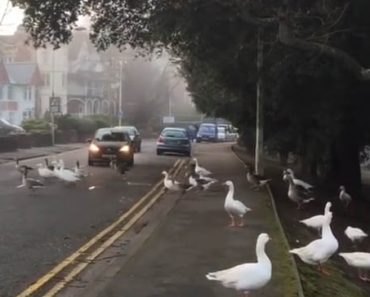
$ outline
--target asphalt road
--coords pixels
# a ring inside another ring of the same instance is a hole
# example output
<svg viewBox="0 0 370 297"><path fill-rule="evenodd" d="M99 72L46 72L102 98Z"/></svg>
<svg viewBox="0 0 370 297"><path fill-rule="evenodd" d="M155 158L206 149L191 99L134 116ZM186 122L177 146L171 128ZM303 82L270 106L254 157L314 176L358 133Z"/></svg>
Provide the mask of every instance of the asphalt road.
<svg viewBox="0 0 370 297"><path fill-rule="evenodd" d="M163 169L169 169L179 156L155 156L155 140L143 141L142 152L135 155L135 167L124 177L111 169L106 167L89 167L89 176L75 186L68 186L58 181L50 181L46 188L33 193L26 189L16 189L21 182L19 173L14 169L14 163L0 165L0 297L14 296L78 248L99 231L109 224L143 195L161 178L160 174ZM86 165L87 148L64 153L56 156L65 160L66 167L72 167L77 159L81 162L82 166ZM22 162L22 164L33 165L42 162L44 158L39 158ZM95 190L89 190L90 186L95 186ZM33 171L32 176L38 176Z"/></svg>

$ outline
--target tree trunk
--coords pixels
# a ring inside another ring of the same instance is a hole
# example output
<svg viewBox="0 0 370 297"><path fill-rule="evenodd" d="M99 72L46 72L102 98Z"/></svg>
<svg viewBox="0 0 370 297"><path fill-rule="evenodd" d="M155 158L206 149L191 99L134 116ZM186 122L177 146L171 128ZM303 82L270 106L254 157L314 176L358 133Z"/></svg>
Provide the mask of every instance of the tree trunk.
<svg viewBox="0 0 370 297"><path fill-rule="evenodd" d="M347 120L343 122L341 133L334 139L333 148L331 175L339 185L344 185L353 198L357 199L361 198L361 172L359 158L359 154L358 135L356 127L352 121L347 119Z"/></svg>

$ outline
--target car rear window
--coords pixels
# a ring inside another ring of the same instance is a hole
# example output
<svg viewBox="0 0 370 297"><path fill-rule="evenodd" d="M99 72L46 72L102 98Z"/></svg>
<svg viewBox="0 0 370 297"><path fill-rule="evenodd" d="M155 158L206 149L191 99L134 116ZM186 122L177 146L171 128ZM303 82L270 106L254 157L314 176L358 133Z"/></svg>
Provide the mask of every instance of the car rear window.
<svg viewBox="0 0 370 297"><path fill-rule="evenodd" d="M186 133L181 131L175 130L166 130L162 132L162 136L164 137L171 138L187 138L185 134Z"/></svg>
<svg viewBox="0 0 370 297"><path fill-rule="evenodd" d="M95 138L97 141L101 141L120 142L127 141L127 134L123 132L113 132L110 130L98 130L96 133Z"/></svg>

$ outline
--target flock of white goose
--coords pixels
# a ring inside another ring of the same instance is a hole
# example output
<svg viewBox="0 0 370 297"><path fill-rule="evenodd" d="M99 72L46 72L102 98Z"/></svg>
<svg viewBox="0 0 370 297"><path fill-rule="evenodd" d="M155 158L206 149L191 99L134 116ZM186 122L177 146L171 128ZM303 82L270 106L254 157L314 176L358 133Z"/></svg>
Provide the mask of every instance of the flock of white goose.
<svg viewBox="0 0 370 297"><path fill-rule="evenodd" d="M332 231L330 225L334 214L331 210L332 204L329 200L325 205L324 214L311 217L300 221L300 222L308 227L318 231L320 238L313 241L304 247L293 249L290 252L296 255L305 263L317 266L322 273L329 274L321 265L337 252L339 244ZM314 198L308 198L313 186L295 177L294 172L290 169L283 171L283 179L289 182L288 197L293 201L297 203L299 209L305 203L312 201ZM366 281L370 281L366 271L370 269L370 253L354 251L356 252L339 253L340 257L344 258L347 264L358 269L358 275L361 280ZM357 249L356 245L365 239L369 235L359 228L348 226L343 232L353 244L355 249ZM339 187L339 194L338 199L346 209L352 201L351 197L347 192L343 185Z"/></svg>
<svg viewBox="0 0 370 297"><path fill-rule="evenodd" d="M27 187L29 189L33 191L45 187L45 180L52 178L56 178L64 182L69 183L75 183L79 181L88 175L85 169L81 167L79 161L76 161L75 167L71 169L65 168L64 160L61 159L57 161L55 160L49 164L49 160L45 157L44 164L40 163L36 165L38 174L43 180L38 179L29 177L28 174L30 170L33 170L33 167L28 166L19 164L19 160L17 158L15 167L17 171L21 174L22 178L22 182L17 188Z"/></svg>
<svg viewBox="0 0 370 297"><path fill-rule="evenodd" d="M270 239L267 233L261 233L257 239L256 247L257 263L245 263L225 270L208 273L205 277L210 280L218 281L225 287L234 289L244 294L244 296L249 296L249 292L263 287L270 281L272 274L272 264L265 251L265 245ZM324 213L299 221L305 225L319 232L319 238L302 247L291 249L290 253L295 254L305 263L316 266L319 271L324 274L329 274L323 266L338 250L339 244L331 229L333 214L331 210L332 202L326 202ZM212 173L199 165L198 161L195 157L190 165L190 170L187 174L189 183L182 183L171 178L167 172L163 171L165 189L183 193L195 188L199 190L206 190L218 180L208 177ZM292 170L288 169L283 171L283 179L289 183L287 197L297 205L299 210L306 203L315 200L309 195L312 190L313 186L297 178ZM234 198L235 187L232 181L227 181L223 184L228 186L228 192L225 199L224 208L231 221L229 227L243 227L245 214L252 210L240 201ZM358 269L358 277L364 281L370 281L366 271L370 269L370 253L354 251L356 252L338 253L347 264ZM253 189L258 189L264 186L270 181L254 174L250 167L246 166L246 179ZM348 226L344 232L354 245L365 239L368 235L359 228ZM341 186L338 198L346 208L351 201L351 196L345 191L345 187Z"/></svg>

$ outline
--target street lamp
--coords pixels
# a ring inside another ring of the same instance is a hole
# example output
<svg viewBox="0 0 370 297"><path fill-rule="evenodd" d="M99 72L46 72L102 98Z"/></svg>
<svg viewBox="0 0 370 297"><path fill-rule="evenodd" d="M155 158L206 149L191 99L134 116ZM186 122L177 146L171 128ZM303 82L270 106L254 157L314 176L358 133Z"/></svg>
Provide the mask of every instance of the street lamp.
<svg viewBox="0 0 370 297"><path fill-rule="evenodd" d="M123 98L122 94L123 82L123 64L127 64L127 61L122 61L124 60L120 59L119 64L120 67L119 72L119 90L118 115L118 125L121 126L122 124L123 111L122 108L122 102Z"/></svg>
<svg viewBox="0 0 370 297"><path fill-rule="evenodd" d="M119 72L119 104L118 113L119 118L118 125L121 126L122 124L122 114L123 116L122 109L122 87L123 69L123 62L121 59L119 62L120 67Z"/></svg>
<svg viewBox="0 0 370 297"><path fill-rule="evenodd" d="M52 97L54 101L55 95L55 89L54 84L55 84L54 80L55 62L55 49L53 49L52 54L52 72L51 70L52 76ZM52 147L53 146L55 145L55 125L54 112L50 106L51 125Z"/></svg>

